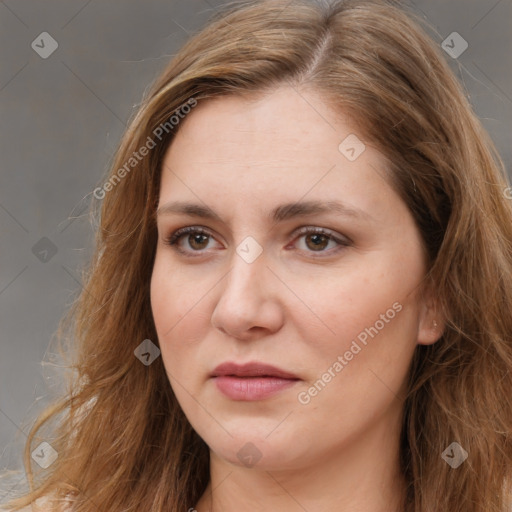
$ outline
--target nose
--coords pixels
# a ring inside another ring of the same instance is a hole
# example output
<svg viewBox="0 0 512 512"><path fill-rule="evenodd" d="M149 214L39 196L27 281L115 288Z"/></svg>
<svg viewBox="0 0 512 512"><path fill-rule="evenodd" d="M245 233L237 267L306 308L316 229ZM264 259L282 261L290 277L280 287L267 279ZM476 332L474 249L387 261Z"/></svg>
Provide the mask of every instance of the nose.
<svg viewBox="0 0 512 512"><path fill-rule="evenodd" d="M264 252L254 261L249 264L234 251L231 268L227 275L215 289L219 295L211 319L212 326L230 336L242 340L256 339L277 332L283 324L284 316L280 295L283 291L283 286L268 267Z"/></svg>

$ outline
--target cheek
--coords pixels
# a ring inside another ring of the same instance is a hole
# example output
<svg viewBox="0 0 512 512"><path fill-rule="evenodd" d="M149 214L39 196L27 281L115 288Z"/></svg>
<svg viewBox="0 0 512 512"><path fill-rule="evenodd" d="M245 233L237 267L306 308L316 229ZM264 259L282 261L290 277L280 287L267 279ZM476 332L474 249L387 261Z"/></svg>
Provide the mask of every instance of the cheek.
<svg viewBox="0 0 512 512"><path fill-rule="evenodd" d="M179 269L173 267L165 256L157 251L151 281L150 293L153 316L158 334L164 339L170 338L176 329L191 313L195 314L200 307L200 298L207 291L198 282L190 284L190 277L186 277Z"/></svg>
<svg viewBox="0 0 512 512"><path fill-rule="evenodd" d="M360 391L369 389L370 384L380 378L392 388L398 390L408 369L416 343L418 324L418 305L415 292L423 271L421 258L415 259L411 251L407 260L397 254L382 252L367 258L365 262L338 273L339 277L335 279L317 279L314 287L311 279L300 288L301 295L308 298L307 304L311 311L317 312L318 317L296 313L295 320L302 328L307 346L303 355L307 361L315 361L317 378L330 371L336 375L332 388L344 393L347 389L358 395ZM326 381L331 377L325 375Z"/></svg>
<svg viewBox="0 0 512 512"><path fill-rule="evenodd" d="M313 422L326 423L320 411L329 411L328 427L323 429L325 434L336 436L343 432L355 432L364 424L369 424L391 407L397 396L401 396L407 374L415 347L415 333L417 329L417 312L414 304L403 299L399 289L384 286L352 287L345 281L345 288L325 295L333 299L329 307L318 310L331 313L324 320L336 334L327 336L316 336L313 329L309 328L307 344L302 354L303 360L311 361L309 379L298 391L297 401L304 406L304 412L314 412L318 417Z"/></svg>
<svg viewBox="0 0 512 512"><path fill-rule="evenodd" d="M199 359L199 352L196 348L199 342L207 336L205 329L209 324L209 316L204 313L207 302L206 294L210 286L202 286L195 283L190 284L190 278L178 270L169 270L168 262L163 258L159 258L157 253L151 280L150 292L152 313L158 337L163 361L168 373L177 378L183 384L193 373L185 368L198 368L201 363Z"/></svg>

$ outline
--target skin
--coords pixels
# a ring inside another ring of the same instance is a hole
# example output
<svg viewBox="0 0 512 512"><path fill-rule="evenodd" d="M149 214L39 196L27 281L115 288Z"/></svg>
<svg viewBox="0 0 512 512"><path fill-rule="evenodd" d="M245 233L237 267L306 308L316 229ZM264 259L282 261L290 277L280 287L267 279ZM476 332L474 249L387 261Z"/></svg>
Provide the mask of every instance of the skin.
<svg viewBox="0 0 512 512"><path fill-rule="evenodd" d="M211 449L211 482L198 503L189 505L199 511L396 511L404 486L398 470L398 446L406 376L416 344L432 344L441 336L443 324L432 296L419 291L426 269L421 237L408 209L386 179L386 160L343 116L335 115L316 92L282 87L260 98L221 97L198 104L182 123L163 160L159 207L176 200L207 205L219 215L221 221L174 213L158 214L158 242L151 284L151 303L163 360L173 390L190 423ZM230 400L218 390L208 375L220 362L262 361L296 374L301 380L292 387L261 401ZM352 341L398 302L402 309L306 404L298 401L298 392L306 392L350 348ZM275 223L267 215L275 206L300 200L339 201L367 215L357 218L332 212L312 214ZM165 238L184 226L204 226L212 235L204 239L185 234L178 244L191 258L164 243ZM367 147L355 161L350 161L337 149L342 141L355 132ZM235 251L249 235L263 248L261 254L250 264ZM327 238L294 233L302 226L321 227L350 244L344 247ZM250 468L236 456L243 447L260 457Z"/></svg>

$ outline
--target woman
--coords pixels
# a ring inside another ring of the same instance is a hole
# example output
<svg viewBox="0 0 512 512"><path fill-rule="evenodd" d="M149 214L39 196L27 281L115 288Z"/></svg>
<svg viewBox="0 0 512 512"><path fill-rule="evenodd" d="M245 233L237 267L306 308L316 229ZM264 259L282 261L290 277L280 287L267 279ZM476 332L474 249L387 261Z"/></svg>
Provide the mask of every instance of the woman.
<svg viewBox="0 0 512 512"><path fill-rule="evenodd" d="M76 372L69 396L47 411L32 429L24 460L30 471L33 436L46 421L67 410L50 444L59 456L33 483L32 493L12 503L23 507L39 498L44 510L109 511L327 510L504 512L510 507L512 403L510 397L512 374L512 212L503 163L439 50L411 14L378 0L335 2L328 5L280 0L240 2L218 16L184 46L149 92L123 138L109 177L93 193L102 207L96 254L83 292L70 317L76 353L70 365Z"/></svg>

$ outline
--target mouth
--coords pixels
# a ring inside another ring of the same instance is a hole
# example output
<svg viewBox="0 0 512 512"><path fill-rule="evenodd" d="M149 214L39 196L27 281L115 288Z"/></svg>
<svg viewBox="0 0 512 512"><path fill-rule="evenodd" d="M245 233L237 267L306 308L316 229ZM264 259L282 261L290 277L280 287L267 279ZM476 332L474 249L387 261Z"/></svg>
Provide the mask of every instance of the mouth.
<svg viewBox="0 0 512 512"><path fill-rule="evenodd" d="M301 380L298 376L286 371L268 364L256 362L247 363L242 365L230 362L218 365L209 376L214 380L218 390L230 399L240 401L251 401L262 400L278 393L294 385Z"/></svg>
<svg viewBox="0 0 512 512"><path fill-rule="evenodd" d="M250 362L242 365L232 362L227 362L219 365L214 369L210 376L213 377L225 376L247 378L261 378L265 377L295 380L301 380L295 375L285 371L277 367L263 363L257 362Z"/></svg>

